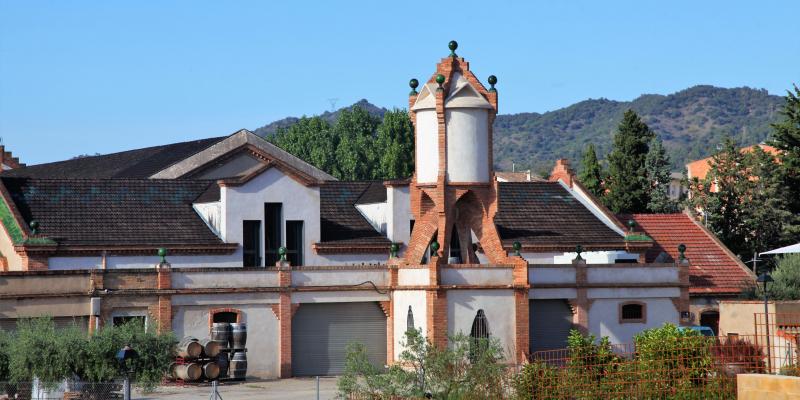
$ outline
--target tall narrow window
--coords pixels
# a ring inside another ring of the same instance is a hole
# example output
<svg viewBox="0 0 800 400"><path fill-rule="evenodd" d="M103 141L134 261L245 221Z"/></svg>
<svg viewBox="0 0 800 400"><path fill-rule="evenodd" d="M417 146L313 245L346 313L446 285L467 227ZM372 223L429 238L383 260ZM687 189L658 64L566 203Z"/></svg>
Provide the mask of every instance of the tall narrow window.
<svg viewBox="0 0 800 400"><path fill-rule="evenodd" d="M265 203L264 219L265 243L265 253L264 257L266 266L274 266L278 260L279 257L278 252L279 247L281 247L282 203Z"/></svg>
<svg viewBox="0 0 800 400"><path fill-rule="evenodd" d="M243 265L246 267L261 265L260 248L260 239L261 221L255 220L245 220L243 223L243 238L242 242L243 246Z"/></svg>
<svg viewBox="0 0 800 400"><path fill-rule="evenodd" d="M480 357L482 351L488 347L488 340L490 336L486 317L483 310L479 309L473 321L470 333L470 360L474 362L476 360Z"/></svg>
<svg viewBox="0 0 800 400"><path fill-rule="evenodd" d="M450 245L449 254L449 258L448 263L455 264L459 264L462 262L460 244L459 236L457 230L454 226L452 231Z"/></svg>
<svg viewBox="0 0 800 400"><path fill-rule="evenodd" d="M286 238L287 258L291 265L296 266L303 265L303 221L286 221Z"/></svg>
<svg viewBox="0 0 800 400"><path fill-rule="evenodd" d="M414 318L411 306L409 304L407 315L407 332L410 331L415 330Z"/></svg>

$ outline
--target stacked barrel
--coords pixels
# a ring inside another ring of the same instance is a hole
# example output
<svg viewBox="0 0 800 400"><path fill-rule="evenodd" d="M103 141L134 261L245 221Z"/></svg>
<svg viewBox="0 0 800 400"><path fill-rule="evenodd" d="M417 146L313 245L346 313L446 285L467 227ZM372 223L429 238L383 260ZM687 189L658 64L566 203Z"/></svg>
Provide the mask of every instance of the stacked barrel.
<svg viewBox="0 0 800 400"><path fill-rule="evenodd" d="M245 323L214 323L212 326L212 340L221 343L223 347L217 357L216 361L220 368L220 378L230 378L236 380L244 380L246 375L247 367L246 347L247 333L247 328Z"/></svg>
<svg viewBox="0 0 800 400"><path fill-rule="evenodd" d="M176 351L177 355L176 361L170 367L170 376L176 380L186 382L194 382L202 380L219 380L221 368L217 362L219 355L223 348L223 343L208 339L200 340L194 337L184 337L177 345Z"/></svg>

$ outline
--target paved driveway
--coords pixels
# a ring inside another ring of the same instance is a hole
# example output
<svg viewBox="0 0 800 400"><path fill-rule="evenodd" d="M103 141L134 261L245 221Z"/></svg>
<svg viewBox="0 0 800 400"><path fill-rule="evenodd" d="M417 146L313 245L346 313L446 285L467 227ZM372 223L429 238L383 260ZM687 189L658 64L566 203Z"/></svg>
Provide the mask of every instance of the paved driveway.
<svg viewBox="0 0 800 400"><path fill-rule="evenodd" d="M269 380L249 379L243 382L220 383L219 392L224 400L264 399L275 400L284 400L317 399L316 384L316 378L293 378L280 380ZM175 400L187 400L210 399L210 385L204 385L179 387L175 386L161 386L154 393L144 394L137 392L133 393L132 398L138 400L160 399ZM320 378L320 399L326 400L336 398L336 382L337 378L333 377Z"/></svg>

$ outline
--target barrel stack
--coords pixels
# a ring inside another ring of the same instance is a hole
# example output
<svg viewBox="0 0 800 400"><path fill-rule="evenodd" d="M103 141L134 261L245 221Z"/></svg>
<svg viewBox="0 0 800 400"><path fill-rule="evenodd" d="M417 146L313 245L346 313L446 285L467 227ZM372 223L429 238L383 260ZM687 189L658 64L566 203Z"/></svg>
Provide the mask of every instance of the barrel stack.
<svg viewBox="0 0 800 400"><path fill-rule="evenodd" d="M170 365L169 376L179 382L195 382L203 379L210 380L215 380L219 379L221 369L217 362L218 358L222 351L223 347L223 343L210 339L206 339L200 340L194 337L188 336L182 339L176 346L176 352L177 356L175 362Z"/></svg>
<svg viewBox="0 0 800 400"><path fill-rule="evenodd" d="M223 344L216 359L220 372L220 379L230 378L236 380L245 380L247 369L246 345L247 335L247 327L245 323L214 323L212 326L212 334L211 340Z"/></svg>

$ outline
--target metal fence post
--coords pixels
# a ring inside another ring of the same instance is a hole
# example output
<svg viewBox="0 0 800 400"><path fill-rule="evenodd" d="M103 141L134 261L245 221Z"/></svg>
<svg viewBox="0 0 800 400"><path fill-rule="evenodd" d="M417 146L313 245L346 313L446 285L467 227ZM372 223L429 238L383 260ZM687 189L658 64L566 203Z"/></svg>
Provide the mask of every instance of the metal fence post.
<svg viewBox="0 0 800 400"><path fill-rule="evenodd" d="M128 375L126 374L125 378L123 382L123 399L126 400L131 400L131 393L130 380Z"/></svg>
<svg viewBox="0 0 800 400"><path fill-rule="evenodd" d="M320 377L318 376L316 376L316 399L319 400L320 398Z"/></svg>

